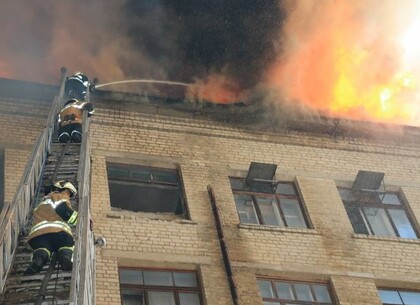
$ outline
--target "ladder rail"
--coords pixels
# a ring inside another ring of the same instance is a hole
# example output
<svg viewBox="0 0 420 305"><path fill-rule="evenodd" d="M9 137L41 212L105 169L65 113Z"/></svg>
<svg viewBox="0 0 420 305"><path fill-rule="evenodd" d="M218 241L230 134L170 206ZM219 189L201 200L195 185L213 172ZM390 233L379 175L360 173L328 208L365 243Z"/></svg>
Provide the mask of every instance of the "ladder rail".
<svg viewBox="0 0 420 305"><path fill-rule="evenodd" d="M90 121L86 110L83 115L82 140L80 151L80 158L78 172L77 176L79 196L78 221L76 228L75 239L75 246L73 258L72 280L70 290L70 298L69 300L71 305L91 305L95 304L95 255L94 236L91 227L90 192L91 172L90 145ZM85 100L89 101L89 92Z"/></svg>
<svg viewBox="0 0 420 305"><path fill-rule="evenodd" d="M56 117L63 103L63 97L65 80L67 71L63 68L61 82L58 94L54 98L51 109L46 122L46 126L36 142L33 148L16 192L11 203L7 202L0 214L0 293L2 293L5 285L6 279L12 264L12 259L15 252L18 237L24 228L30 212L30 207L36 192L37 185L42 179L43 168L47 158L48 150L50 146L56 122Z"/></svg>

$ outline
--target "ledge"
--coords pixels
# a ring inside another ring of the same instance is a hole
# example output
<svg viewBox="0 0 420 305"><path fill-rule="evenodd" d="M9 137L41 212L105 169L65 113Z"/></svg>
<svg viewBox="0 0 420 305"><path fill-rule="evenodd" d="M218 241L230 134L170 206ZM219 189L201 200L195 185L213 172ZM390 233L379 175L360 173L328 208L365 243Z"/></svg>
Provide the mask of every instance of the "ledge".
<svg viewBox="0 0 420 305"><path fill-rule="evenodd" d="M188 224L197 225L197 222L177 216L174 214L163 214L155 213L137 212L122 210L120 211L111 211L106 214L106 218L119 219L143 219L154 220L174 222L182 224Z"/></svg>
<svg viewBox="0 0 420 305"><path fill-rule="evenodd" d="M238 224L238 228L243 229L257 230L266 231L271 231L289 233L307 234L312 235L321 235L321 233L313 229L306 229L292 228L284 227L270 226L264 225L244 224Z"/></svg>
<svg viewBox="0 0 420 305"><path fill-rule="evenodd" d="M374 240L381 241L393 242L402 243L400 242L406 243L419 244L420 246L420 240L418 239L412 239L397 237L387 237L381 236L369 235L353 233L352 236L353 238L358 239Z"/></svg>

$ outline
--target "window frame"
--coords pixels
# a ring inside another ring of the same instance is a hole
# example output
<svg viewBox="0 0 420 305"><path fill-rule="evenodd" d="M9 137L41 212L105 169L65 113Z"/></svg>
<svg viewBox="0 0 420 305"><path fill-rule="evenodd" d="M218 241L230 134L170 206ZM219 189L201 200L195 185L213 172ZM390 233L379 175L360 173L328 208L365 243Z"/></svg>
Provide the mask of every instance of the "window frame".
<svg viewBox="0 0 420 305"><path fill-rule="evenodd" d="M240 212L237 208L238 215L240 219L240 223L248 225L273 226L284 228L306 229L310 229L311 227L308 215L300 196L296 186L296 183L292 181L277 181L273 184L273 188L274 192L270 193L252 191L251 189L237 189L232 187L232 180L242 181L244 186L246 185L246 179L239 177L234 177L230 176L229 180L231 184L231 190L234 196L237 195L245 195L251 198L257 219L259 223L242 223L240 216ZM298 204L303 219L302 219L306 226L307 227L293 227L289 226L281 203L281 199L289 199L296 200ZM266 224L264 220L263 214L259 203L257 198L270 199L275 199L276 207L283 225L274 225ZM283 184L291 186L293 188L294 194L286 194L276 193L276 189L278 184ZM235 199L235 205L237 209L236 203Z"/></svg>
<svg viewBox="0 0 420 305"><path fill-rule="evenodd" d="M258 281L268 281L271 283L271 287L275 297L271 298L264 297L261 295L261 291L259 291L262 302L272 302L276 303L280 305L292 304L303 305L335 305L337 304L330 284L326 282L300 281L278 278L261 277L257 277L257 283L259 287ZM287 299L283 299L278 296L275 284L276 283L286 283L290 285L295 299L293 300ZM312 295L313 301L307 301L297 300L297 294L295 286L300 284L309 285L310 291ZM324 286L326 289L329 295L328 295L331 301L330 303L326 302L322 302L316 301L316 294L313 286Z"/></svg>
<svg viewBox="0 0 420 305"><path fill-rule="evenodd" d="M397 292L399 297L400 297L402 303L398 304L401 305L411 305L404 303L404 302L400 294L400 292L417 293L419 296L420 299L420 292L419 290L401 289L395 289L389 288L379 287L377 288L379 297L381 300L381 303L382 301L382 299L380 297L379 292L380 290L387 291ZM384 305L395 305L395 303L382 303Z"/></svg>
<svg viewBox="0 0 420 305"><path fill-rule="evenodd" d="M410 239L419 239L419 233L416 227L409 209L406 202L403 199L399 191L390 191L378 192L378 200L371 200L367 201L359 200L344 199L340 191L342 190L351 192L353 189L346 187L338 187L337 185L337 189L340 194L340 197L346 210L347 214L352 225L353 231L357 234L366 234L356 232L350 217L348 213L347 208L353 208L357 209L360 215L368 235L372 236L385 237L394 237ZM385 211L386 218L389 224L391 225L394 235L381 235L375 234L373 226L369 220L367 213L364 208L373 208ZM389 210L397 210L404 211L412 230L416 236L415 238L405 237L401 237L397 227ZM393 195L397 197L400 204L382 203L386 195ZM350 193L349 197L352 195Z"/></svg>
<svg viewBox="0 0 420 305"><path fill-rule="evenodd" d="M151 188L155 187L170 190L179 190L179 195L180 205L182 209L182 213L178 213L174 212L172 213L160 211L156 212L144 211L140 209L136 211L132 209L127 209L116 206L113 206L111 198L111 190L109 191L111 208L121 209L121 210L134 212L155 213L166 213L175 215L184 218L188 218L188 214L186 202L184 186L180 169L177 167L162 167L127 163L123 163L111 161L106 161L107 180L109 189L111 188L111 184L114 183L122 185L126 187L133 186L147 187L150 186ZM174 182L154 180L153 177L153 172L165 172L173 174L178 181ZM145 169L151 172L150 177L152 177L151 179L147 180L139 178L133 178L133 172L137 169ZM126 169L128 170L128 176L116 176L110 177L109 168L113 166L114 167ZM176 208L175 203L173 208Z"/></svg>
<svg viewBox="0 0 420 305"><path fill-rule="evenodd" d="M187 293L198 294L199 300L199 305L203 305L202 286L200 282L198 272L189 270L167 269L151 268L129 267L122 266L118 268L118 276L120 291L121 304L123 304L123 293L122 293L124 289L131 290L139 291L143 292L144 299L145 305L149 305L148 292L154 291L159 292L172 292L174 296L175 305L180 305L180 301L179 296L180 293ZM158 272L170 272L174 284L172 286L156 285L144 284L144 276L142 273L142 284L131 284L121 283L121 277L120 279L121 270L132 270L141 272L145 271ZM175 283L174 273L183 273L194 274L196 279L196 287L176 286Z"/></svg>

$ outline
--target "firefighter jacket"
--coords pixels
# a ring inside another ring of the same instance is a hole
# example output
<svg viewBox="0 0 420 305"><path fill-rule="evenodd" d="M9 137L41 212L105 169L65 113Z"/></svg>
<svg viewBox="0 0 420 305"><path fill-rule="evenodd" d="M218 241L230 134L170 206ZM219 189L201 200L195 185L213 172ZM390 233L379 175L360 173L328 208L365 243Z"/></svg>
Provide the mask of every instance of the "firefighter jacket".
<svg viewBox="0 0 420 305"><path fill-rule="evenodd" d="M33 212L34 218L33 225L29 234L29 240L37 236L49 233L53 233L63 231L71 235L72 234L70 225L76 225L78 213L72 209L69 195L55 191L44 197L43 200Z"/></svg>
<svg viewBox="0 0 420 305"><path fill-rule="evenodd" d="M75 123L82 124L83 111L85 110L88 111L89 116L93 114L94 110L93 105L89 102L76 101L67 105L60 111L58 121L60 127L63 127L70 124Z"/></svg>

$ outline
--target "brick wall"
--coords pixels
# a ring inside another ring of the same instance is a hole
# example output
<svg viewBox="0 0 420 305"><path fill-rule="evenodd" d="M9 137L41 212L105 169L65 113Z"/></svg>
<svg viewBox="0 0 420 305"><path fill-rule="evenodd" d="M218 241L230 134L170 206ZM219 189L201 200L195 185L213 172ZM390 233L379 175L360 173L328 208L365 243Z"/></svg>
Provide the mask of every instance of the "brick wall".
<svg viewBox="0 0 420 305"><path fill-rule="evenodd" d="M46 121L51 101L41 101L19 100L0 98L0 145L5 151L5 202L11 202L28 160L28 157L36 140L45 126Z"/></svg>
<svg viewBox="0 0 420 305"><path fill-rule="evenodd" d="M380 304L375 285L404 288L412 288L420 285L420 241L395 238L368 237L354 234L336 187L336 181L351 185L359 169L384 172L386 185L402 191L416 220L420 218L420 152L418 142L394 142L389 139L373 140L350 138L330 138L326 136L294 133L277 133L246 130L208 121L105 109L99 109L92 121L92 208L96 235L105 236L108 242L106 246L97 250L97 304L119 304L118 266L150 267L197 270L202 281L205 304L210 305L232 304L206 187L211 185L215 193L221 216L239 294L239 304L262 304L256 280L256 276L305 281L319 281L329 283L340 304ZM151 214L111 210L106 173L106 161L111 159L131 163L156 162L178 165L181 171L190 218L189 220L167 220ZM228 178L239 173L244 177L251 161L278 164L277 178L296 182L309 216L313 229L294 229L240 225Z"/></svg>

